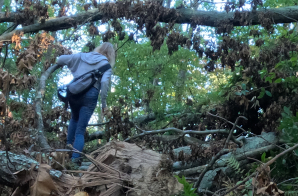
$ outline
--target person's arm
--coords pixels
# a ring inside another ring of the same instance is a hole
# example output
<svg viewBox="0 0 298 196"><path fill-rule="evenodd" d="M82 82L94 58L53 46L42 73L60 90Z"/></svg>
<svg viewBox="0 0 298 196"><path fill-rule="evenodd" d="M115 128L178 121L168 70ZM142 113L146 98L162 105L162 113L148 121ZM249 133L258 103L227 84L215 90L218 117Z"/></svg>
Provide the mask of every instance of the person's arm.
<svg viewBox="0 0 298 196"><path fill-rule="evenodd" d="M71 55L61 55L57 60L57 64L60 66L64 66L65 65L69 66L74 55L73 54Z"/></svg>
<svg viewBox="0 0 298 196"><path fill-rule="evenodd" d="M108 93L109 88L109 84L111 77L112 73L112 69L110 69L106 71L103 75L101 81L101 93L100 91L102 106L102 111L104 112L106 111L104 111L107 106L106 101L106 100Z"/></svg>

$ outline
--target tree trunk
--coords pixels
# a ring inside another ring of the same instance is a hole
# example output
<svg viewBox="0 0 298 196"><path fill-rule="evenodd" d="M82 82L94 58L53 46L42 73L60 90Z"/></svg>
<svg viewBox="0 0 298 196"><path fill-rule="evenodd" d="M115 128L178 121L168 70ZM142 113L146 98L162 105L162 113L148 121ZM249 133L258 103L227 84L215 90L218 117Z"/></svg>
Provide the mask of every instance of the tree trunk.
<svg viewBox="0 0 298 196"><path fill-rule="evenodd" d="M42 75L40 79L39 87L38 87L35 100L35 110L37 117L37 132L38 130L37 137L37 145L43 149L49 149L51 148L48 143L44 133L44 128L42 114L42 107L43 99L45 92L46 85L46 81L51 74L60 67L57 64L47 69Z"/></svg>
<svg viewBox="0 0 298 196"><path fill-rule="evenodd" d="M242 16L249 19L249 22L243 24L240 22L242 18L234 18L234 12L230 12L206 11L195 10L186 8L181 9L177 9L177 17L175 21L177 23L186 23L190 24L194 18L202 19L199 24L205 26L216 27L224 20L228 20L231 25L236 26L240 26L259 25L260 23L258 16L262 13L271 13L271 18L275 24L282 23L286 23L297 22L298 18L298 6L291 6L287 7L278 8L270 9L263 9L251 12L247 11L239 12ZM0 36L0 41L9 40L16 33L21 31L25 33L33 32L37 32L41 30L54 31L71 28L77 25L86 24L84 23L101 20L104 17L111 20L97 10L99 9L93 9L88 11L70 16L61 17L50 19L43 23L37 23L29 26L25 26L21 29L15 30L9 33L6 33ZM0 14L0 23L7 22L15 22L15 18L18 16L23 17L20 13L16 13L12 12L7 15L2 11ZM169 23L172 19L172 12L165 12L162 17L157 18L159 22L164 22ZM132 6L126 9L131 13L137 13ZM118 17L125 17L123 14Z"/></svg>
<svg viewBox="0 0 298 196"><path fill-rule="evenodd" d="M31 165L34 164L38 165L39 163L36 161L23 155L19 155L8 152L8 154L7 155L5 151L0 151L0 184L3 184L11 187L16 184L19 183L18 179L13 173L23 170L23 169L26 170L30 169Z"/></svg>

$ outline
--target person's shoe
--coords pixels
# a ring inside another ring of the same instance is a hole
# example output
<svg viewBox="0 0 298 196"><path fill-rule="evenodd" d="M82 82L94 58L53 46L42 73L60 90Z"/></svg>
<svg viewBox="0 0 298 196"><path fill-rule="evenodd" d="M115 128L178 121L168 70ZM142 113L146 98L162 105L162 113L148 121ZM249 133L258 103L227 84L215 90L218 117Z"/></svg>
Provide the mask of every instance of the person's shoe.
<svg viewBox="0 0 298 196"><path fill-rule="evenodd" d="M78 170L81 165L81 163L80 158L71 158L71 160L65 164L66 169L71 170Z"/></svg>
<svg viewBox="0 0 298 196"><path fill-rule="evenodd" d="M81 166L81 162L82 162L80 157L76 158L71 158L71 162L72 162L80 166Z"/></svg>

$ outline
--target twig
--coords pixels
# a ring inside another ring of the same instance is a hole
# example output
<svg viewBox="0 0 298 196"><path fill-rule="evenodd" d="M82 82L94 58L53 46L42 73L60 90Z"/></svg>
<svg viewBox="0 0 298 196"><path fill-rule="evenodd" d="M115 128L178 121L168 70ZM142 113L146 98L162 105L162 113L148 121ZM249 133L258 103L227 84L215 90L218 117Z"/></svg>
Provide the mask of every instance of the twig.
<svg viewBox="0 0 298 196"><path fill-rule="evenodd" d="M257 177L259 174L259 172L256 172L255 179L257 179ZM255 186L253 186L252 193L253 196L254 194L254 192Z"/></svg>
<svg viewBox="0 0 298 196"><path fill-rule="evenodd" d="M229 134L229 132L223 129L213 130L200 131L186 130L182 130L175 128L171 127L173 128L159 129L161 130L146 131L138 135L126 139L123 141L127 142L134 139L147 135L163 133L170 131L172 131L181 134L196 134L200 135L215 134L220 133L225 134ZM231 140L237 144L237 145L241 146L243 145L242 142L237 140L233 137L232 136Z"/></svg>
<svg viewBox="0 0 298 196"><path fill-rule="evenodd" d="M298 144L296 144L296 145L288 149L277 155L272 159L265 164L264 167L265 167L269 166L273 163L280 157L291 151L296 149L297 147L298 149Z"/></svg>
<svg viewBox="0 0 298 196"><path fill-rule="evenodd" d="M294 180L298 180L298 177L294 178L292 178L281 182L277 184L277 186L289 181Z"/></svg>
<svg viewBox="0 0 298 196"><path fill-rule="evenodd" d="M202 193L206 193L210 195L212 195L219 196L217 194L213 192L206 189L200 189L201 194Z"/></svg>
<svg viewBox="0 0 298 196"><path fill-rule="evenodd" d="M134 125L136 128L137 129L143 133L143 132L147 132L146 131L142 129L135 124Z"/></svg>
<svg viewBox="0 0 298 196"><path fill-rule="evenodd" d="M235 127L237 124L240 118L247 120L247 118L243 116L239 116L239 118L238 116L231 130L230 131L230 132L224 146L224 150L226 148L229 141L232 136L233 130L234 132Z"/></svg>
<svg viewBox="0 0 298 196"><path fill-rule="evenodd" d="M258 172L255 172L253 173L249 176L247 177L242 181L235 186L223 193L223 195L225 195L232 191L236 189L240 186L246 182Z"/></svg>
<svg viewBox="0 0 298 196"><path fill-rule="evenodd" d="M129 37L119 48L117 48L115 52L116 52L126 44L130 39ZM133 34L133 35L137 33L138 30L136 30Z"/></svg>
<svg viewBox="0 0 298 196"><path fill-rule="evenodd" d="M178 119L175 118L175 117L167 124L163 127L161 128L164 129L168 126L173 122L176 120L180 120L182 118L188 114L184 114L179 117L178 118Z"/></svg>
<svg viewBox="0 0 298 196"><path fill-rule="evenodd" d="M72 146L71 145L67 145L68 149L69 148L74 152L80 154L84 156L88 159L97 167L98 171L101 171L100 167L96 164L96 161L95 163L92 157L91 159L89 155L88 157L85 153L79 151Z"/></svg>
<svg viewBox="0 0 298 196"><path fill-rule="evenodd" d="M217 193L220 193L222 191L227 189L228 188L223 188L221 189L220 189L213 193L215 194L211 195L214 196L214 195L217 196ZM220 196L220 194L218 195Z"/></svg>
<svg viewBox="0 0 298 196"><path fill-rule="evenodd" d="M287 18L295 21L298 22L297 20L291 17L289 17L281 13L274 11L272 11L283 16Z"/></svg>
<svg viewBox="0 0 298 196"><path fill-rule="evenodd" d="M236 127L243 131L245 134L251 134L251 135L261 138L271 144L274 145L279 148L283 150L285 150L285 149L277 145L276 144L269 141L260 135L256 135L256 134L249 132L251 133L249 133L245 130L239 126L237 124ZM223 120L228 123L232 125L233 125L235 124L222 117L215 115L212 114L208 112L207 114L211 116L216 117L222 120ZM233 140L233 137L232 138Z"/></svg>
<svg viewBox="0 0 298 196"><path fill-rule="evenodd" d="M207 114L211 116L216 117L225 121L229 123L230 124L234 125L234 123L230 121L229 121L226 119L222 117L212 114L208 112ZM248 134L247 131L240 127L241 126L236 125L236 127L243 131L244 133Z"/></svg>
<svg viewBox="0 0 298 196"><path fill-rule="evenodd" d="M109 123L109 120L108 122L101 123L91 124L86 125L88 126L101 126Z"/></svg>
<svg viewBox="0 0 298 196"><path fill-rule="evenodd" d="M229 149L224 149L222 150L216 154L216 155L205 168L201 173L199 177L194 186L194 188L198 188L205 174L213 165L222 155L226 154L232 150Z"/></svg>
<svg viewBox="0 0 298 196"><path fill-rule="evenodd" d="M60 42L62 43L66 40L69 40L72 35L80 28L84 25L85 25L85 23L89 22L92 18L100 14L98 13L97 11L94 15L88 18L80 25L76 28L74 30L68 37L69 38L66 38Z"/></svg>
<svg viewBox="0 0 298 196"><path fill-rule="evenodd" d="M201 0L199 0L198 3L205 3L218 4L233 4L235 3L229 2L213 2Z"/></svg>
<svg viewBox="0 0 298 196"><path fill-rule="evenodd" d="M246 158L249 159L250 159L260 163L261 164L265 164L257 159L249 157Z"/></svg>
<svg viewBox="0 0 298 196"><path fill-rule="evenodd" d="M168 146L167 145L167 149L175 142L173 141L177 141L181 138L184 138L185 134L180 135L177 139L172 140Z"/></svg>

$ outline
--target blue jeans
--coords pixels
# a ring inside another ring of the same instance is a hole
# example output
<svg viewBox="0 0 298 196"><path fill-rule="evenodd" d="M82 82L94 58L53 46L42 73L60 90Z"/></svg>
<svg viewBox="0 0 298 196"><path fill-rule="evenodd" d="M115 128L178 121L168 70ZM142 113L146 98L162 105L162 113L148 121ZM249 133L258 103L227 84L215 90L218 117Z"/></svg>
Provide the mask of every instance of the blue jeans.
<svg viewBox="0 0 298 196"><path fill-rule="evenodd" d="M83 95L79 97L72 97L70 98L69 103L71 110L71 118L68 129L67 142L67 144L71 144L76 149L81 152L83 152L82 151L84 147L84 137L86 129L86 128L91 117L97 104L97 103L99 92L96 88L93 87ZM76 159L80 157L80 154L76 153L72 153L72 159Z"/></svg>

